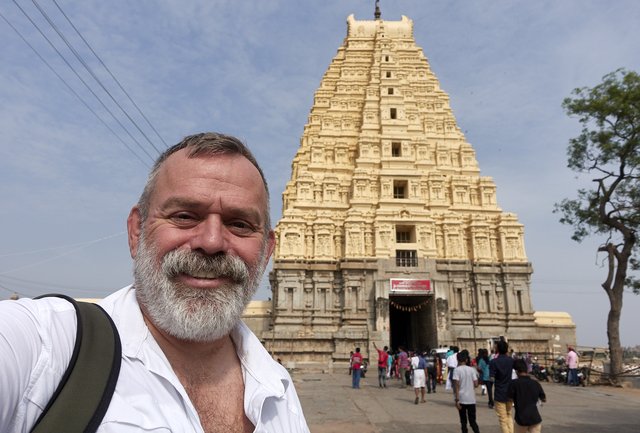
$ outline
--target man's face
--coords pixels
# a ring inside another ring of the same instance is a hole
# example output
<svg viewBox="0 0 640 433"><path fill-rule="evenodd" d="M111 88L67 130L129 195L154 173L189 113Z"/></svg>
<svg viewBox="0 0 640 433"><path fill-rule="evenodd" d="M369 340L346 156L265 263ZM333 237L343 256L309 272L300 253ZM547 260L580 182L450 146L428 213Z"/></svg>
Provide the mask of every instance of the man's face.
<svg viewBox="0 0 640 433"><path fill-rule="evenodd" d="M266 194L260 175L255 167L244 157L237 155L219 155L211 157L187 158L185 149L169 157L158 172L155 188L150 198L148 217L141 226L139 211L134 207L128 221L130 250L135 263L135 282L139 301L144 312L157 328L183 340L206 341L214 340L227 334L239 318L254 293L274 246L274 232L265 230Z"/></svg>

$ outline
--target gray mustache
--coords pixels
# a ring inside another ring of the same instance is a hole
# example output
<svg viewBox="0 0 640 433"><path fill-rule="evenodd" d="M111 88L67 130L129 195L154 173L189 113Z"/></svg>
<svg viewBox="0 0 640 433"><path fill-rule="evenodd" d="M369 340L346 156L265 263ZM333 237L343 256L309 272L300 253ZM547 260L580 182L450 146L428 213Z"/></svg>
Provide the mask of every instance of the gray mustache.
<svg viewBox="0 0 640 433"><path fill-rule="evenodd" d="M173 250L165 255L162 262L162 269L166 276L171 278L181 274L207 273L216 278L228 278L239 284L247 284L249 277L249 272L247 266L240 258L223 254L208 256L197 252L182 250Z"/></svg>

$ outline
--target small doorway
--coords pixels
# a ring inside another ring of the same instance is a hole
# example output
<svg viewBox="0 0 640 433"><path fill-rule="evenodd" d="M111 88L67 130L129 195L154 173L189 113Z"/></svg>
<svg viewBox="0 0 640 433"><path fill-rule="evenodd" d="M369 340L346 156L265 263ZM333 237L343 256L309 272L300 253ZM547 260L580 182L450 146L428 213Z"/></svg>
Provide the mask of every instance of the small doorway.
<svg viewBox="0 0 640 433"><path fill-rule="evenodd" d="M433 295L390 295L389 300L390 342L392 350L397 350L400 345L407 349L411 349L424 350L428 347L436 347L437 337L436 333L435 310L434 299Z"/></svg>

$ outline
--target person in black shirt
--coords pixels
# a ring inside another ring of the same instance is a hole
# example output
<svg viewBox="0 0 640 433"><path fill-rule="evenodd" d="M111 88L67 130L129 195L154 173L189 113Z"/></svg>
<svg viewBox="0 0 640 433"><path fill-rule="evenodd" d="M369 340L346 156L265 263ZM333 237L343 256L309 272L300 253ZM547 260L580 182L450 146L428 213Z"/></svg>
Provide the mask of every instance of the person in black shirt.
<svg viewBox="0 0 640 433"><path fill-rule="evenodd" d="M531 379L527 372L527 367L524 360L519 359L514 362L514 367L518 376L516 380L512 381L509 387L508 392L509 400L513 401L515 409L515 422L514 433L521 433L528 432L535 433L540 433L542 426L542 419L536 405L539 400L546 403L546 396L539 382Z"/></svg>
<svg viewBox="0 0 640 433"><path fill-rule="evenodd" d="M513 422L511 413L512 403L508 398L508 389L511 382L513 365L514 359L507 355L508 347L507 341L501 340L495 343L499 356L490 361L490 380L494 382L495 386L494 391L494 409L498 417L502 433L513 433Z"/></svg>

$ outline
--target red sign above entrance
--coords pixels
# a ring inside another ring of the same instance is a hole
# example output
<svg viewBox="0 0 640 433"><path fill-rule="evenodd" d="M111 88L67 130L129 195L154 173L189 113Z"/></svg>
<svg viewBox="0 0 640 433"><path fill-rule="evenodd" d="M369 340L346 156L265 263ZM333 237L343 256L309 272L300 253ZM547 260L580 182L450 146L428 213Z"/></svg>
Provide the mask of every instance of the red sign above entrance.
<svg viewBox="0 0 640 433"><path fill-rule="evenodd" d="M419 294L429 294L433 293L430 280L406 279L390 279L390 293Z"/></svg>

